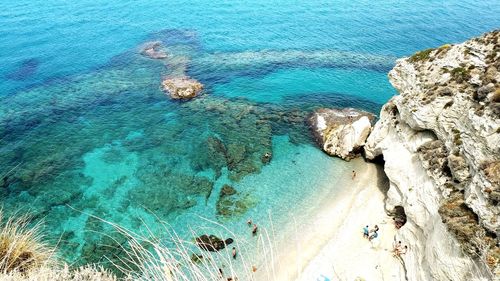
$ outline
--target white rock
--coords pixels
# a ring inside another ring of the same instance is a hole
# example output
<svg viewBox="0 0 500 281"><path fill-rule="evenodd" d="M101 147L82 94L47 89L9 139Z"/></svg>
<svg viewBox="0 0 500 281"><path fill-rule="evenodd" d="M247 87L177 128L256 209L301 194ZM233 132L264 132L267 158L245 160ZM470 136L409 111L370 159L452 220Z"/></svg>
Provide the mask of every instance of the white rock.
<svg viewBox="0 0 500 281"><path fill-rule="evenodd" d="M352 158L359 153L367 138L371 130L371 120L373 120L373 115L369 113L350 108L345 109L320 109L315 111L312 115L309 120L317 140L324 151L330 155L337 156L347 160Z"/></svg>

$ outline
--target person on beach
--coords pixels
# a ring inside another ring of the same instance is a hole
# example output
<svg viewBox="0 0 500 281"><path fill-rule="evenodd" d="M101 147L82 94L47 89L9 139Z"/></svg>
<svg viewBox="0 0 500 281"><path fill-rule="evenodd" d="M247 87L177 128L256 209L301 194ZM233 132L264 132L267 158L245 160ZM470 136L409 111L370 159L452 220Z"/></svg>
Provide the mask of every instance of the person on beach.
<svg viewBox="0 0 500 281"><path fill-rule="evenodd" d="M404 219L402 219L398 217L394 217L393 219L396 229L400 229L404 224L405 223Z"/></svg>
<svg viewBox="0 0 500 281"><path fill-rule="evenodd" d="M371 241L372 240L378 237L378 232L379 228L378 225L376 225L373 227L375 228L370 231L372 233L369 237L368 239Z"/></svg>
<svg viewBox="0 0 500 281"><path fill-rule="evenodd" d="M237 255L237 252L235 247L233 247L232 250L232 255L233 259L236 259Z"/></svg>
<svg viewBox="0 0 500 281"><path fill-rule="evenodd" d="M253 226L252 233L254 237L257 233L258 229L258 228L256 224L254 224Z"/></svg>
<svg viewBox="0 0 500 281"><path fill-rule="evenodd" d="M403 255L406 254L408 250L408 246L406 244L403 249L400 251L399 255Z"/></svg>
<svg viewBox="0 0 500 281"><path fill-rule="evenodd" d="M398 222L394 216L393 221L396 228L397 229L401 228L400 227Z"/></svg>
<svg viewBox="0 0 500 281"><path fill-rule="evenodd" d="M396 251L394 252L394 256L396 257L400 257L405 254L406 254L408 250L408 246L405 245L403 249L403 247L401 247Z"/></svg>
<svg viewBox="0 0 500 281"><path fill-rule="evenodd" d="M353 169L352 174L352 180L354 180L356 176L356 173Z"/></svg>
<svg viewBox="0 0 500 281"><path fill-rule="evenodd" d="M393 251L395 255L399 255L399 254L402 249L402 243L400 240L398 243L394 243L393 247Z"/></svg>
<svg viewBox="0 0 500 281"><path fill-rule="evenodd" d="M369 227L367 224L363 229L363 237L368 239L369 237Z"/></svg>

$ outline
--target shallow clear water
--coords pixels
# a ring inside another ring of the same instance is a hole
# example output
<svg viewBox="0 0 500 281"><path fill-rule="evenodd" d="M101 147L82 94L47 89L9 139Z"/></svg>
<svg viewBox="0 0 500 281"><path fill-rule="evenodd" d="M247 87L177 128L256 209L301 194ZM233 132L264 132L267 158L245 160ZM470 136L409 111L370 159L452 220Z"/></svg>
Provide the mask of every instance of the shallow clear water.
<svg viewBox="0 0 500 281"><path fill-rule="evenodd" d="M59 247L64 258L77 263L102 262L101 255L109 254L104 226L87 214L92 214L137 230L141 228L141 219L154 224L153 214L168 222L183 235L189 236L188 226L203 226L200 215L219 221L241 237L249 236L244 224L249 216L266 227L271 212L274 225L287 225L291 216L304 221L318 200L335 196L337 179L351 168L350 164L326 156L313 143L305 119L312 110L321 106L338 107L352 106L376 113L395 92L385 77L397 58L427 48L464 40L500 26L500 5L495 1L412 1L309 1L305 3L282 1L256 1L249 3L230 1L145 1L73 1L51 0L40 3L29 1L4 1L0 5L0 172L3 177L0 198L6 212L22 209L32 212L36 219L44 219L50 241L61 241ZM171 101L159 88L162 76L183 71L205 84L206 94L189 102ZM139 45L152 40L161 40L172 56L165 61L147 59L139 54ZM224 183L233 186L238 193L225 202L218 197ZM273 157L268 165L262 163L262 155L272 151Z"/></svg>

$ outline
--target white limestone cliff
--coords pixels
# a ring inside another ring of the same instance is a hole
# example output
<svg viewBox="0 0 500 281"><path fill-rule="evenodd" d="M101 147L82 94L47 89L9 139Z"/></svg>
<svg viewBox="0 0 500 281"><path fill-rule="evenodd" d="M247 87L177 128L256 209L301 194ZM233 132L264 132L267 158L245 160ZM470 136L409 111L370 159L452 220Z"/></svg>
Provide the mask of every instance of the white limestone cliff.
<svg viewBox="0 0 500 281"><path fill-rule="evenodd" d="M497 280L500 276L500 251L499 247L500 221L500 60L499 31L494 31L461 44L443 46L437 49L422 51L409 58L399 60L389 75L390 81L400 94L392 98L383 108L378 121L368 139L365 148L366 158L371 159L382 156L385 163L384 169L390 181L390 188L387 195L386 207L389 212L397 206L403 207L408 221L398 232L398 239L409 245L409 253L403 256L408 280Z"/></svg>

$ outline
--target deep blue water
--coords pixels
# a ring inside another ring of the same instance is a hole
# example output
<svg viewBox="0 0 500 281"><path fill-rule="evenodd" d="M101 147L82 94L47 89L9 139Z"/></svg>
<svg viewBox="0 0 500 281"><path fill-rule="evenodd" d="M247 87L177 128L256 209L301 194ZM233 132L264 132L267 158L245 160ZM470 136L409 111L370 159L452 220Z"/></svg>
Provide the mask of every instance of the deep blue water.
<svg viewBox="0 0 500 281"><path fill-rule="evenodd" d="M50 0L46 1L3 1L0 6L0 173L2 177L0 198L6 212L22 209L30 211L38 219L45 219L49 240L59 242L62 257L77 263L102 262L101 256L110 252L103 246L105 228L86 214L93 214L134 229L140 229L142 218L154 225L152 213L171 224L178 232L188 235L187 226L202 224L196 216L201 215L217 220L241 236L247 235L239 228L249 216L264 223L271 212L274 223L286 225L291 217L305 218L309 207L343 187L336 183L344 172L352 170L350 164L326 156L313 143L305 119L314 108L352 106L377 113L382 105L395 93L386 78L397 57L407 56L418 50L462 41L500 26L500 6L497 1L258 1L252 3L237 1L89 1ZM205 84L205 95L188 102L171 101L160 89L162 76L182 71ZM138 53L142 43L160 40L172 56L164 61L148 59ZM225 203L219 200L219 191L225 183L239 191ZM267 152L273 152L273 160L266 166L260 159Z"/></svg>

